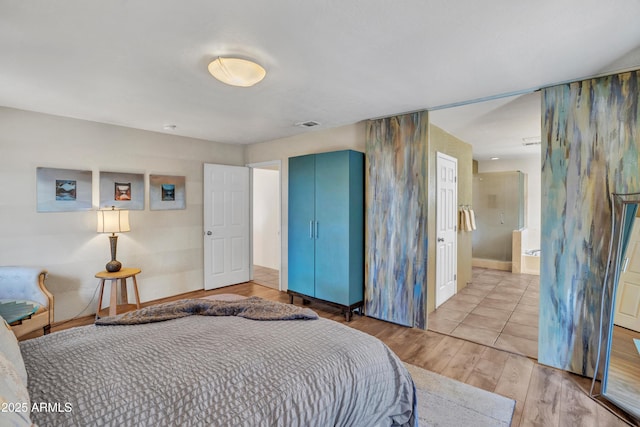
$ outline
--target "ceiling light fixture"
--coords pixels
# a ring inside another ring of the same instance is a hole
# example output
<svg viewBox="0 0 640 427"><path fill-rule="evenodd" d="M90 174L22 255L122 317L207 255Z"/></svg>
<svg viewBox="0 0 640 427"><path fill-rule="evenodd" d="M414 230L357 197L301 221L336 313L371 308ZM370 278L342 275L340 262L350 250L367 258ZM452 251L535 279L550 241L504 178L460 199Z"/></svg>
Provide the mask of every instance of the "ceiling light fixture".
<svg viewBox="0 0 640 427"><path fill-rule="evenodd" d="M501 158L497 157L491 157L490 160L498 160Z"/></svg>
<svg viewBox="0 0 640 427"><path fill-rule="evenodd" d="M223 83L234 86L243 87L249 87L254 85L261 81L265 77L266 73L265 69L257 63L248 60L237 58L226 58L218 57L208 65L208 70L211 75Z"/></svg>

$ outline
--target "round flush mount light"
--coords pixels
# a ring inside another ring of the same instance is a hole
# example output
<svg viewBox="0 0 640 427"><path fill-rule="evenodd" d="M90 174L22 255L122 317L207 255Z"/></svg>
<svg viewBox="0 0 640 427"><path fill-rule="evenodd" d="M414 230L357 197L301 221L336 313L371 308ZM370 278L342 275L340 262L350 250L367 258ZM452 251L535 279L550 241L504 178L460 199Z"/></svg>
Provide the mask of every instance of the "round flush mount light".
<svg viewBox="0 0 640 427"><path fill-rule="evenodd" d="M243 87L250 87L260 82L265 77L266 73L265 69L257 63L248 60L237 58L228 58L218 57L208 65L208 70L211 75L223 83L234 86Z"/></svg>

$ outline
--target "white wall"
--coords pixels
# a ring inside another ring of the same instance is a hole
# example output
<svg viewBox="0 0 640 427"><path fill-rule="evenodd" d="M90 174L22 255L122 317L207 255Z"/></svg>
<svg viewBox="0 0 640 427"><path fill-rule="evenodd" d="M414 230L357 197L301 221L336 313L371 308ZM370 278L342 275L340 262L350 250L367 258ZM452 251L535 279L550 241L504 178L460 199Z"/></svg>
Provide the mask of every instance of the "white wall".
<svg viewBox="0 0 640 427"><path fill-rule="evenodd" d="M277 160L281 160L281 195L282 199L281 218L281 236L282 242L281 249L282 269L280 273L283 291L287 289L288 269L288 259L287 255L288 245L288 158L300 155L348 149L365 152L366 121L327 130L311 130L307 133L291 137L246 146L245 159L248 164Z"/></svg>
<svg viewBox="0 0 640 427"><path fill-rule="evenodd" d="M278 270L280 269L280 229L278 204L280 203L279 198L280 174L279 170L273 170L253 168L253 264Z"/></svg>
<svg viewBox="0 0 640 427"><path fill-rule="evenodd" d="M110 260L108 237L96 233L96 215L95 211L44 213L36 213L36 167L45 167L93 170L93 207L98 207L98 171L145 173L146 198L148 197L148 174L186 175L186 210L150 211L147 202L144 210L130 211L131 232L121 234L118 240L118 258L125 266L142 268L138 281L141 300L146 301L203 288L203 233L202 202L203 162L244 165L244 147L218 143L12 109L0 108L0 243L0 265L30 265L44 267L50 272L46 285L54 293L56 321L95 312L98 280L93 277Z"/></svg>
<svg viewBox="0 0 640 427"><path fill-rule="evenodd" d="M527 241L523 241L523 249L540 249L541 211L541 156L537 155L523 159L507 160L490 160L478 162L478 173L491 172L516 171L518 170L527 174L527 220L526 225L529 230L527 237Z"/></svg>

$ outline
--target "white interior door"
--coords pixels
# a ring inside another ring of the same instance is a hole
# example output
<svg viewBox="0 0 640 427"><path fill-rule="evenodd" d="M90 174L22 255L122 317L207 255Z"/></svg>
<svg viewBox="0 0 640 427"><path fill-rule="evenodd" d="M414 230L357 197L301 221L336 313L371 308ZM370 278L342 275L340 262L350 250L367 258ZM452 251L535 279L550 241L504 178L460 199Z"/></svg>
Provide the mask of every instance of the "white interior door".
<svg viewBox="0 0 640 427"><path fill-rule="evenodd" d="M246 282L250 279L250 233L249 210L249 168L244 167L210 164L204 164L204 289L213 289L229 285Z"/></svg>
<svg viewBox="0 0 640 427"><path fill-rule="evenodd" d="M457 289L457 159L442 153L437 153L436 164L437 175L436 186L437 191L436 226L436 291L435 306L439 306L455 294Z"/></svg>
<svg viewBox="0 0 640 427"><path fill-rule="evenodd" d="M620 277L617 289L614 319L614 324L640 332L640 221L635 219L626 255L623 266L623 272Z"/></svg>

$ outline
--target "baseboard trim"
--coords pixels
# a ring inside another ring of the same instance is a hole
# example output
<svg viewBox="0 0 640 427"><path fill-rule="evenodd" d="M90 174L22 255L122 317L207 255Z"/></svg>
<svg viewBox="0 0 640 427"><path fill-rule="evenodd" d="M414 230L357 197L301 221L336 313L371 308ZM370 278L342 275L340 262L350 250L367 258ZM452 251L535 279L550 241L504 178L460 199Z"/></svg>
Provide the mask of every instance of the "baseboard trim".
<svg viewBox="0 0 640 427"><path fill-rule="evenodd" d="M476 258L472 258L472 267L477 267L486 268L504 271L512 271L512 261L502 261Z"/></svg>

